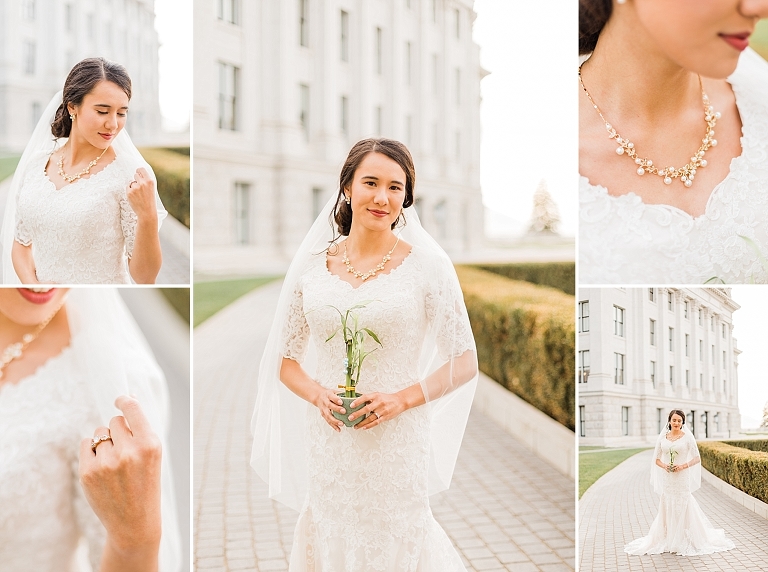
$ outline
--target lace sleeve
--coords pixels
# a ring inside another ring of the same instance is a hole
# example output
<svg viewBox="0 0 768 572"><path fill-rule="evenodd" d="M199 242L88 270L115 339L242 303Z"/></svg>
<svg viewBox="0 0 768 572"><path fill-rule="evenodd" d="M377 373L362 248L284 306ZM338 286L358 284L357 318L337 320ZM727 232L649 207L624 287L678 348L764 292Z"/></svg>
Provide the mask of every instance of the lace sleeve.
<svg viewBox="0 0 768 572"><path fill-rule="evenodd" d="M124 237L126 253L129 259L132 257L135 241L135 236L138 219L127 198L127 188L122 188L120 194L120 216L122 232Z"/></svg>
<svg viewBox="0 0 768 572"><path fill-rule="evenodd" d="M431 327L434 328L437 348L441 360L445 361L461 355L468 350L475 350L475 344L461 289L454 269L448 262L438 261L431 276L432 281L427 292L425 303L427 316Z"/></svg>
<svg viewBox="0 0 768 572"><path fill-rule="evenodd" d="M307 350L310 333L310 328L305 316L303 300L302 286L302 282L300 279L294 290L288 309L288 312L282 334L282 356L302 363Z"/></svg>
<svg viewBox="0 0 768 572"><path fill-rule="evenodd" d="M73 497L74 509L80 536L86 540L88 551L88 559L91 565L93 572L97 572L100 568L100 563L106 540L106 531L98 518L93 511L88 503L81 485L79 481L78 470L78 460L76 457L72 463L73 485L74 486Z"/></svg>
<svg viewBox="0 0 768 572"><path fill-rule="evenodd" d="M24 246L30 246L32 241L31 240L31 236L23 221L18 212L17 211L16 216L14 238L16 242L17 242Z"/></svg>

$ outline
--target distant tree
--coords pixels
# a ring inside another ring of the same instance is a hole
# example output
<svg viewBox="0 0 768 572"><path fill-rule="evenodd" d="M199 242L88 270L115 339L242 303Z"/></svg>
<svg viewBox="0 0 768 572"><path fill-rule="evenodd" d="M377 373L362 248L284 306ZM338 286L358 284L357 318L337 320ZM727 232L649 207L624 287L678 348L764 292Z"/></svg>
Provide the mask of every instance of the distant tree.
<svg viewBox="0 0 768 572"><path fill-rule="evenodd" d="M557 234L557 230L560 220L557 204L555 203L547 189L546 181L543 178L539 183L533 197L534 204L531 218L531 222L527 232L530 234Z"/></svg>
<svg viewBox="0 0 768 572"><path fill-rule="evenodd" d="M763 417L762 422L760 426L760 428L768 428L768 402L766 402L766 403L763 410Z"/></svg>

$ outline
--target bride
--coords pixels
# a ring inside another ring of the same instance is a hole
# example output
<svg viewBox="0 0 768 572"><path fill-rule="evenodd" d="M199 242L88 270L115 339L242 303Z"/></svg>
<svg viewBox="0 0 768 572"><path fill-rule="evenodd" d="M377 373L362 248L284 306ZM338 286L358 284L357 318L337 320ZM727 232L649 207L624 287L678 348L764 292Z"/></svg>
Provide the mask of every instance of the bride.
<svg viewBox="0 0 768 572"><path fill-rule="evenodd" d="M579 279L582 284L768 282L768 171L768 63L746 46L759 18L768 16L768 3L764 0L708 0L700 2L669 2L665 0L580 0L580 54L589 56L580 68L579 131L580 206Z"/></svg>
<svg viewBox="0 0 768 572"><path fill-rule="evenodd" d="M156 181L151 169L133 145L124 129L131 95L131 82L124 67L101 58L88 58L75 65L68 75L62 92L53 99L43 114L19 163L11 185L1 238L3 245L3 279L5 283L41 284L110 283L154 283L160 269L162 258L158 232L159 225L166 213L156 192Z"/></svg>
<svg viewBox="0 0 768 572"><path fill-rule="evenodd" d="M477 365L475 345L455 271L445 252L423 230L413 209L415 173L410 153L400 142L386 139L366 139L353 146L342 168L338 194L329 201L300 247L286 277L259 372L257 401L252 424L254 440L251 464L269 486L269 496L299 511L289 566L290 571L464 571L461 559L431 512L428 496L449 486L476 385ZM357 386L362 396L351 403L351 409L363 405L349 420L360 422L353 428L345 427L331 412L345 412L337 389L344 380L345 345L340 336L330 337L340 324L338 312L356 310L359 327L372 330L382 345L366 360Z"/></svg>
<svg viewBox="0 0 768 572"><path fill-rule="evenodd" d="M714 528L691 493L698 489L701 483L701 462L695 439L685 425L685 413L680 410L672 410L668 417L668 422L657 441L651 471L651 482L656 493L661 496L659 512L652 524L648 536L637 539L625 546L624 551L631 555L659 554L665 552L676 553L683 556L696 556L729 550L735 547L734 543L726 538L723 530Z"/></svg>
<svg viewBox="0 0 768 572"><path fill-rule="evenodd" d="M2 570L10 572L134 572L177 572L182 561L164 427L168 428L167 393L164 378L144 339L115 290L99 289L69 291L45 288L0 288L0 561Z"/></svg>

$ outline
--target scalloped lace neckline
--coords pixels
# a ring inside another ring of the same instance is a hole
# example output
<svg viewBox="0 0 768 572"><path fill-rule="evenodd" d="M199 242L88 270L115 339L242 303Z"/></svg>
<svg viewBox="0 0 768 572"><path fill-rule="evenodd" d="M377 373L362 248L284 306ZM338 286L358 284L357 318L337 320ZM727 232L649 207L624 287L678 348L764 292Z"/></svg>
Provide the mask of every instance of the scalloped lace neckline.
<svg viewBox="0 0 768 572"><path fill-rule="evenodd" d="M51 155L49 155L43 166L42 173L47 185L51 185L56 192L61 192L82 182L89 181L97 177L102 173L109 170L118 160L118 156L115 155L114 159L107 164L103 169L85 178L81 178L71 183L66 184L61 187L57 188L54 182L50 178L47 172L47 168L48 164L51 159Z"/></svg>
<svg viewBox="0 0 768 572"><path fill-rule="evenodd" d="M352 290L357 290L368 284L372 283L382 278L393 274L406 264L407 260L411 258L415 248L411 245L411 250L396 267L390 269L390 271L386 273L379 272L375 276L364 281L357 286L352 285L349 281L343 280L341 276L330 271L327 265L327 255L323 262L323 268L327 274L337 279L341 282L348 285Z"/></svg>

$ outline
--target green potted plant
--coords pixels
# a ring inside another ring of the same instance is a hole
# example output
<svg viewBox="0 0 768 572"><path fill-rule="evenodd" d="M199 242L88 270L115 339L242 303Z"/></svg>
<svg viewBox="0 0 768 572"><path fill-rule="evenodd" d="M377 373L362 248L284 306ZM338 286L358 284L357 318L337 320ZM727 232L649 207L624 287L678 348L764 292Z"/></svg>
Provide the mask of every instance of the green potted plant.
<svg viewBox="0 0 768 572"><path fill-rule="evenodd" d="M361 416L350 422L349 415L365 406L363 402L353 409L349 406L361 394L356 391L356 387L364 360L378 348L366 352L364 346L366 337L371 339L379 345L383 347L377 335L369 328L360 328L357 310L366 306L373 301L367 300L351 307L343 313L336 307L330 306L340 314L341 324L325 341L329 343L340 331L343 336L346 350L344 361L344 368L345 384L337 386L345 391L336 394L342 399L345 413L332 412L333 416L341 421L348 427L354 426L367 416Z"/></svg>

